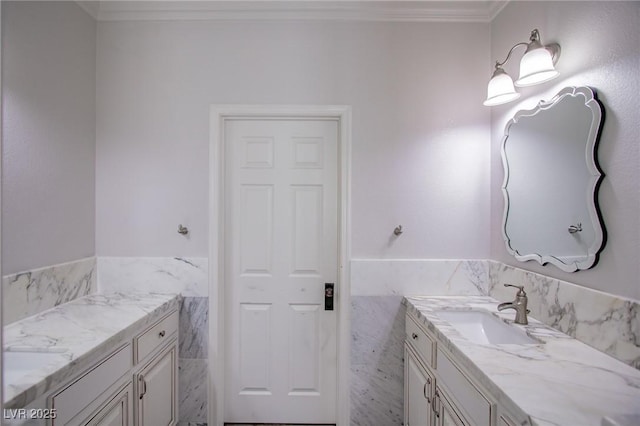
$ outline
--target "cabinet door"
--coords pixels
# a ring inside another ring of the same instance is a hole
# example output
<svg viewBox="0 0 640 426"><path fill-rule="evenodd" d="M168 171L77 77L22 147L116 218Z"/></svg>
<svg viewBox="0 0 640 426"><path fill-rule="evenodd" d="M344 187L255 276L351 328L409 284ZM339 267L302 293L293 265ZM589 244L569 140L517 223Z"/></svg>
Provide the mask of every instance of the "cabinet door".
<svg viewBox="0 0 640 426"><path fill-rule="evenodd" d="M436 400L434 404L436 408L436 426L468 426L462 419L462 417L458 415L457 410L440 388L436 388L435 395Z"/></svg>
<svg viewBox="0 0 640 426"><path fill-rule="evenodd" d="M424 368L419 363L413 352L405 346L405 426L432 426L432 421L433 413L431 409L431 402L434 380Z"/></svg>
<svg viewBox="0 0 640 426"><path fill-rule="evenodd" d="M87 424L87 426L132 426L132 399L133 387L130 381L126 386L97 413Z"/></svg>
<svg viewBox="0 0 640 426"><path fill-rule="evenodd" d="M167 426L175 424L177 415L177 365L176 348L175 343L144 367L137 376L137 417L139 426Z"/></svg>

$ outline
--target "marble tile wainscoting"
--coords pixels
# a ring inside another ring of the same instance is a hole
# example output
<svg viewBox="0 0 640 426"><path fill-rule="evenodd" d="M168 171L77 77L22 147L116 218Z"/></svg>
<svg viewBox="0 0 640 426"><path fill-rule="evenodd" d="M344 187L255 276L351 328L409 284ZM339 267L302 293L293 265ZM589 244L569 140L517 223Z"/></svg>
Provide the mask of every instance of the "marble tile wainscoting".
<svg viewBox="0 0 640 426"><path fill-rule="evenodd" d="M513 289L503 288L502 283L523 284L527 290L531 315L538 320L628 364L640 369L640 302L615 296L489 260L351 260L351 425L401 425L403 421L403 372L404 308L401 303L403 295L489 295L501 301L513 300ZM181 294L179 358L180 426L207 426L208 275L207 258L159 258L99 257L85 259L3 277L4 298L13 302L4 309L5 325L79 297L98 292L172 292Z"/></svg>
<svg viewBox="0 0 640 426"><path fill-rule="evenodd" d="M351 425L370 425L383 424L391 426L403 424L403 347L405 320L405 307L401 304L403 297L395 295L377 296L355 296L351 297L351 332L352 336L351 353L351 382L350 386L351 408Z"/></svg>
<svg viewBox="0 0 640 426"><path fill-rule="evenodd" d="M405 309L401 302L404 295L486 295L488 288L488 270L486 261L428 260L351 260L351 332L352 336L351 357L351 425L403 425L403 403L404 373L403 344L405 336Z"/></svg>
<svg viewBox="0 0 640 426"><path fill-rule="evenodd" d="M179 426L186 426L195 424L206 425L208 404L207 382L208 372L208 297L185 297L180 312L179 373Z"/></svg>
<svg viewBox="0 0 640 426"><path fill-rule="evenodd" d="M532 316L540 321L577 339L590 346L640 370L640 301L619 297L489 260L351 260L351 331L352 337L351 360L351 425L389 424L401 426L403 410L403 369L404 311L399 304L403 296L488 295L500 301L514 300L514 290L504 287L503 283L524 285L527 292Z"/></svg>
<svg viewBox="0 0 640 426"><path fill-rule="evenodd" d="M3 299L5 302L3 306L3 324L6 325L39 313L59 305L96 292L96 257L91 257L78 260L8 275L3 277L2 282Z"/></svg>
<svg viewBox="0 0 640 426"><path fill-rule="evenodd" d="M493 261L487 261L490 273L489 295L501 301L514 300L514 289L503 287L504 283L524 285L528 296L528 305L532 316L540 321L573 337L594 348L640 370L640 301L624 298L531 272Z"/></svg>
<svg viewBox="0 0 640 426"><path fill-rule="evenodd" d="M124 292L128 291L147 292L165 292L180 293L184 299L180 309L179 326L180 339L179 344L179 372L178 376L179 392L179 426L207 426L208 396L207 392L208 322L208 260L204 258L147 258L119 257L98 257L98 291L103 292Z"/></svg>

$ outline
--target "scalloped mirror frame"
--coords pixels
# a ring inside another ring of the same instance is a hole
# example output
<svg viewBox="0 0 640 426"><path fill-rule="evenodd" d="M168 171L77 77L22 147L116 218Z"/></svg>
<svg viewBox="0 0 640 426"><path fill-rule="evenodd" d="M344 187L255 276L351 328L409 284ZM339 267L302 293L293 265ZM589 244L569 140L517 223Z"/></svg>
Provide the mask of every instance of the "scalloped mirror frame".
<svg viewBox="0 0 640 426"><path fill-rule="evenodd" d="M606 242L606 231L598 204L597 193L604 175L598 164L597 157L597 149L601 134L604 120L604 109L594 90L588 87L566 87L549 101L542 101L534 108L530 110L519 110L507 124L501 146L502 161L505 173L502 190L505 203L502 229L507 251L519 261L535 260L542 265L550 263L566 272L574 272L591 268L596 265ZM511 127L524 117L531 117L542 111L552 108L566 96L583 97L585 105L592 113L592 120L585 146L585 161L587 169L591 177L585 189L589 214L595 237L584 258L571 262L566 262L554 254L538 253L521 254L513 247L507 231L507 222L509 218L509 194L508 190L509 176L509 166L506 154L506 145Z"/></svg>

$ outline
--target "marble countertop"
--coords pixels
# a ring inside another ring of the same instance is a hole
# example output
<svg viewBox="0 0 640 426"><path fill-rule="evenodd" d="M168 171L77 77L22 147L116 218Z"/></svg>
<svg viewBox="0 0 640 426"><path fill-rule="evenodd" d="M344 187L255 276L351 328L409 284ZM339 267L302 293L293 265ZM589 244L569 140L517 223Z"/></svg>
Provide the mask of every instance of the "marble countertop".
<svg viewBox="0 0 640 426"><path fill-rule="evenodd" d="M51 356L47 355L47 361L16 376L5 373L4 392L4 408L20 408L24 407L86 369L124 340L129 338L170 311L179 309L180 296L175 294L128 294L114 293L89 295L64 304L6 326L3 330L4 346L5 351L24 352L38 347L41 352L50 352Z"/></svg>
<svg viewBox="0 0 640 426"><path fill-rule="evenodd" d="M457 310L480 309L487 310L512 324L514 316L514 310L497 312L498 301L490 297L474 296L420 297L405 297L403 303L437 338L438 344L443 346L456 357L461 365L504 407L518 417L517 421L523 424L547 426L555 425L579 426L611 424L604 418L619 419L636 419L640 417L640 371L625 364L529 317L529 325L524 326L513 324L541 343L524 345L507 344L501 345L482 345L473 343L461 336L453 326L438 317L436 310Z"/></svg>

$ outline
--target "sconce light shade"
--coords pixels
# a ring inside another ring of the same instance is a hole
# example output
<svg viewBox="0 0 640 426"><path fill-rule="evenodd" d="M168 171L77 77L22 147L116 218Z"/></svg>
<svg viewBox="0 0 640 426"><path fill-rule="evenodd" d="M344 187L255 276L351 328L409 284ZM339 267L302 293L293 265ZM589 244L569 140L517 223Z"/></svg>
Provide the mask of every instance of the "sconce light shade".
<svg viewBox="0 0 640 426"><path fill-rule="evenodd" d="M520 97L520 93L515 91L514 84L511 78L501 67L497 67L494 72L487 89L487 99L482 103L486 106L493 106L503 104L514 100Z"/></svg>
<svg viewBox="0 0 640 426"><path fill-rule="evenodd" d="M495 70L488 85L487 99L482 103L486 106L494 106L513 101L521 96L515 90L512 78L502 68L509 60L513 52L517 47L526 46L526 50L520 62L520 76L514 85L520 87L538 84L551 80L559 75L554 66L560 56L560 45L556 43L542 45L539 31L535 28L530 35L529 42L518 43L511 47L506 57L503 61L495 63Z"/></svg>
<svg viewBox="0 0 640 426"><path fill-rule="evenodd" d="M520 87L529 86L545 82L557 77L560 74L555 70L552 57L552 53L549 50L538 43L539 47L527 50L520 62L520 77L516 80L515 85Z"/></svg>

